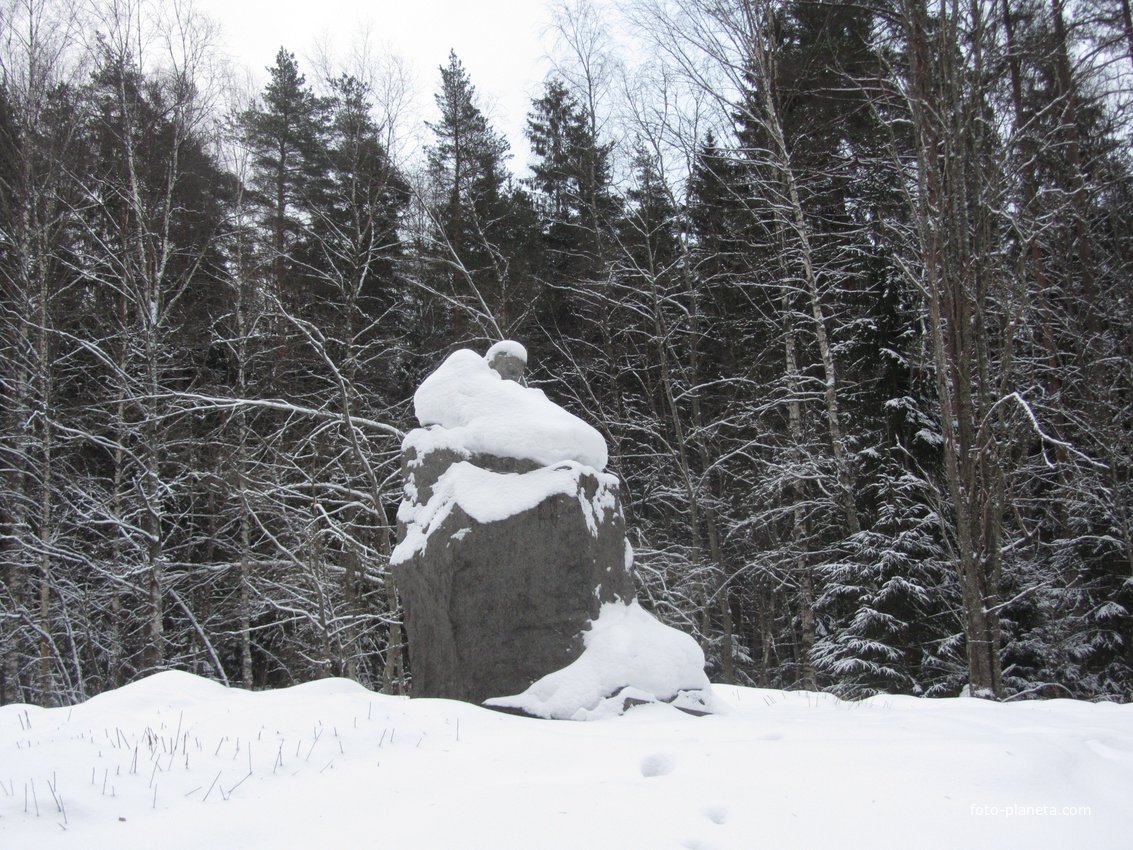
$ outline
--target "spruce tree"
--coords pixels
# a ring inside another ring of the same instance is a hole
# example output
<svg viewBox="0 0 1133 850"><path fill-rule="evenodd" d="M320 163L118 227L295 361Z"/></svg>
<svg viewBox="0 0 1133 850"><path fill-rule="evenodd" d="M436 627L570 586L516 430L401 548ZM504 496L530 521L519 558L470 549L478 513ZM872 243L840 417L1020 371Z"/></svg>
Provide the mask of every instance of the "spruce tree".
<svg viewBox="0 0 1133 850"><path fill-rule="evenodd" d="M602 261L602 244L607 238L606 230L618 208L611 191L610 158L611 144L601 144L591 131L592 123L577 100L560 80L552 79L546 85L543 96L533 101L526 132L535 156L528 182L534 192L548 254L548 273L554 283L576 282L596 276Z"/></svg>
<svg viewBox="0 0 1133 850"><path fill-rule="evenodd" d="M300 71L293 54L280 47L273 66L268 68L270 76L259 103L244 112L242 119L245 142L252 153L252 185L264 230L268 236L264 255L265 269L278 294L292 307L302 301L294 291L296 264L292 255L303 229L302 207L326 179L328 166L327 139L331 101L314 95Z"/></svg>
<svg viewBox="0 0 1133 850"><path fill-rule="evenodd" d="M313 285L321 288L321 297L361 306L373 314L394 304L397 261L404 254L399 229L409 198L409 187L384 147L380 129L371 116L370 92L365 84L348 74L332 80L323 175L307 187L301 205L308 219L301 238L300 252Z"/></svg>
<svg viewBox="0 0 1133 850"><path fill-rule="evenodd" d="M448 65L440 68L441 84L435 98L440 114L439 121L426 123L437 139L427 150L431 194L430 211L435 224L427 255L434 265L436 284L445 296L441 325L450 326L458 338L514 336L529 318L535 291L530 271L536 262L535 221L530 200L522 189L514 184L506 167L510 145L490 124L476 103L476 90L455 52L450 52Z"/></svg>

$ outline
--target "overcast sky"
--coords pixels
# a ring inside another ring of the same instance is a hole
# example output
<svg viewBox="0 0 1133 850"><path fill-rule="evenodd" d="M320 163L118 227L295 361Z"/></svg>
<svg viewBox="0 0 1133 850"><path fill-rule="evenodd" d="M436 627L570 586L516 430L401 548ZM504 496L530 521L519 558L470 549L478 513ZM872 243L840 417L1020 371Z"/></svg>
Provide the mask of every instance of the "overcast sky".
<svg viewBox="0 0 1133 850"><path fill-rule="evenodd" d="M423 120L434 119L433 95L439 85L439 66L447 63L449 49L455 49L485 105L494 126L509 136L516 156L512 164L518 172L526 165L526 147L521 136L531 96L538 93L550 63L543 58L547 49L540 37L549 16L544 0L197 0L199 9L222 26L222 43L238 62L253 71L260 86L266 79L265 67L272 64L281 45L295 53L308 77L314 76L306 59L319 39L325 36L337 51L346 52L368 24L372 42L402 56L415 71Z"/></svg>

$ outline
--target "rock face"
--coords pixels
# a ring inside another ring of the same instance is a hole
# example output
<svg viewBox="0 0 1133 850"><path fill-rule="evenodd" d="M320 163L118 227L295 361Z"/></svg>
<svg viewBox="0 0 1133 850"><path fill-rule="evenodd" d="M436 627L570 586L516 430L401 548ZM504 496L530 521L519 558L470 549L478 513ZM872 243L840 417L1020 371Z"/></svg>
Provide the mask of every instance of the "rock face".
<svg viewBox="0 0 1133 850"><path fill-rule="evenodd" d="M427 531L421 546L395 565L410 645L414 696L455 698L479 703L493 696L522 692L536 680L574 661L583 651L582 631L598 614L602 602L632 598L633 591L625 565L624 524L611 477L569 462L549 469L483 455L445 466L451 456L444 451L419 457L411 446L404 459L406 478L425 501L415 504ZM498 519L479 499L496 487L531 490L532 506Z"/></svg>
<svg viewBox="0 0 1133 850"><path fill-rule="evenodd" d="M537 680L575 661L584 652L583 632L605 603L632 600L633 593L617 479L582 461L605 463L605 445L596 431L548 401L541 392L507 382L474 352L457 352L423 384L417 398L418 418L429 427L410 432L402 449L406 498L400 509L401 540L392 561L405 612L415 696L455 698L480 703L491 697L522 692ZM507 348L493 359L513 376L520 358ZM485 447L510 454L487 454Z"/></svg>

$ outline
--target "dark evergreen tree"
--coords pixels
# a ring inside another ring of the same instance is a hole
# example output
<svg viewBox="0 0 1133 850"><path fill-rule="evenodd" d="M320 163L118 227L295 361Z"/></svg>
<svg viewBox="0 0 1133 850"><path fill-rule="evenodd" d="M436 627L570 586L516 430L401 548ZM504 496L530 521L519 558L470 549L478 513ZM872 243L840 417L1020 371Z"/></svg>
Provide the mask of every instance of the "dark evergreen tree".
<svg viewBox="0 0 1133 850"><path fill-rule="evenodd" d="M327 140L331 101L313 94L300 70L293 54L280 47L274 65L268 68L270 78L260 101L244 113L241 120L245 143L252 153L252 185L267 239L263 249L264 271L282 297L293 307L303 302L300 293L292 291L302 273L293 255L307 222L304 215L306 199L318 192L327 178L328 163Z"/></svg>
<svg viewBox="0 0 1133 850"><path fill-rule="evenodd" d="M455 331L457 338L486 338L517 335L529 317L536 292L531 273L537 264L537 237L532 206L525 192L512 181L506 168L509 146L505 138L493 129L475 102L475 89L455 52L450 52L448 66L441 66L441 86L435 97L441 118L429 124L437 143L427 149L431 188L430 211L435 223L431 246L426 252L438 272L435 286L445 299L443 325Z"/></svg>
<svg viewBox="0 0 1133 850"><path fill-rule="evenodd" d="M600 274L607 231L616 214L617 204L611 192L609 158L612 145L600 143L591 131L592 123L580 105L561 81L553 79L546 84L544 95L533 102L527 123L527 133L535 157L528 182L535 194L548 256L546 275L549 282L560 285L593 279Z"/></svg>
<svg viewBox="0 0 1133 850"><path fill-rule="evenodd" d="M614 233L620 205L611 185L610 160L612 145L603 143L595 136L593 118L561 80L553 79L546 84L542 97L533 100L526 130L534 155L528 180L538 218L540 257L535 272L541 284L533 332L540 351L540 372L556 376L576 394L582 409L593 409L596 405L617 404L616 396L608 395L612 373L610 366L610 310L608 284L615 247Z"/></svg>
<svg viewBox="0 0 1133 850"><path fill-rule="evenodd" d="M344 288L356 298L372 302L371 311L391 306L395 298L392 291L397 272L397 263L403 252L400 235L401 219L410 197L407 183L394 165L382 142L381 129L371 117L370 91L354 77L343 76L331 81L333 94L323 176L305 191L301 206L311 219L303 235L303 251L310 274L330 279L332 288Z"/></svg>

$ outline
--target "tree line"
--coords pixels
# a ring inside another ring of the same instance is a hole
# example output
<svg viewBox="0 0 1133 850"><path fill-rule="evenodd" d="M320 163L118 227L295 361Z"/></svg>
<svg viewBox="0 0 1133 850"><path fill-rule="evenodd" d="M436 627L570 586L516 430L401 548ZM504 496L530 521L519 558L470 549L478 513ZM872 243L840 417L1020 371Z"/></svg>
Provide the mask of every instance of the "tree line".
<svg viewBox="0 0 1133 850"><path fill-rule="evenodd" d="M527 115L531 160L520 173L455 53L441 69L423 156L401 155L395 89L369 66L312 72L281 48L261 92L240 98L217 71L207 21L157 0L104 8L38 0L7 0L0 13L0 417L0 702L70 703L170 666L256 689L338 674L391 693L412 687L395 588L387 569L400 497L399 447L416 385L451 349L519 338L533 355L528 380L600 428L622 482L640 598L661 617L699 638L714 680L865 696L876 693L1129 699L1133 676L1133 178L1128 121L1133 28L1127 0L1007 0L929 3L924 0L640 0L618 14L585 0L552 7L557 63ZM610 32L632 33L637 50L621 54Z"/></svg>

